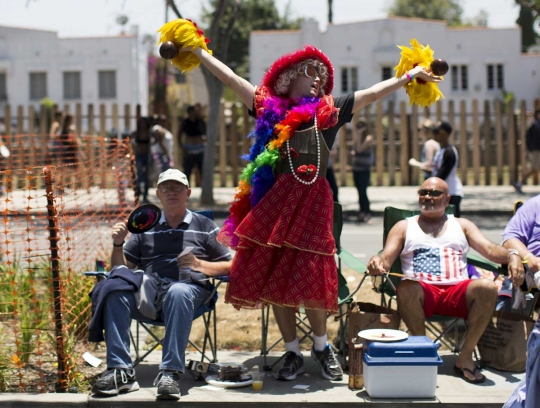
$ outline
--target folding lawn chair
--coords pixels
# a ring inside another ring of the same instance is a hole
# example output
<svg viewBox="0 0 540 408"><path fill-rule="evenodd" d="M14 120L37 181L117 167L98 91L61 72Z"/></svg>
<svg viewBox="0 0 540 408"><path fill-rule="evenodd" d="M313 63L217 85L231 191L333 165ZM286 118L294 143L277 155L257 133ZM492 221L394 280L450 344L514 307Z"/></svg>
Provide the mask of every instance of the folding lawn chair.
<svg viewBox="0 0 540 408"><path fill-rule="evenodd" d="M436 337L434 342L439 341L455 353L459 352L464 338L460 342L458 338L458 332L459 324L462 319L448 316L435 315L426 320L426 330ZM399 285L401 278L393 275L388 275L387 279L381 278L376 280L374 284L374 290L381 294L381 304L388 307L392 307L392 301L396 299L396 294L394 289ZM386 207L384 211L383 234L383 247L386 243L388 234L393 226L398 222L411 216L418 215L420 211L405 210L392 207ZM467 263L483 269L498 273L506 273L504 268L475 254L469 253L467 256ZM400 258L398 257L388 272L401 274L402 270ZM449 205L446 210L447 214L454 214L454 205ZM451 330L454 330L454 339L447 337ZM437 324L442 324L445 326L442 331Z"/></svg>
<svg viewBox="0 0 540 408"><path fill-rule="evenodd" d="M346 321L347 317L346 310L346 305L352 302L353 296L358 292L366 277L367 266L361 261L356 258L349 252L342 248L340 239L343 227L343 217L341 204L334 202L333 234L336 244L338 260L337 261L338 285L338 308L340 313L335 319L340 321L337 346L331 344L335 352L343 356L347 356L346 349ZM283 359L281 358L274 362L271 366L267 364L267 354L282 341L282 337L269 346L267 341L270 312L270 306L266 306L262 308L262 325L261 354L263 357L263 366L264 370L270 371ZM310 326L304 309L301 307L296 315L296 327L302 334L299 340L300 343L308 338L313 340L311 336L312 330ZM357 272L364 275L355 290L351 293L348 287L347 282L342 273L342 262L346 264L352 269Z"/></svg>
<svg viewBox="0 0 540 408"><path fill-rule="evenodd" d="M193 320L199 318L203 319L205 330L202 347L197 346L192 340L188 340L188 344L195 349L201 354L201 362L207 361L211 363L217 362L217 346L216 311L215 307L218 298L218 294L217 290L222 282L228 282L228 276L210 278L210 294L203 304L194 312ZM162 339L153 327L165 326L162 321L141 322L137 320L136 328L129 333L135 356L133 363L135 367L148 356L153 351L162 344ZM103 271L103 261L96 261L96 271L85 272L85 276L94 276L98 281L107 278L108 272ZM142 327L153 341L142 355L140 330ZM210 210L194 211L213 220L213 212ZM207 352L207 347L209 348L210 357Z"/></svg>

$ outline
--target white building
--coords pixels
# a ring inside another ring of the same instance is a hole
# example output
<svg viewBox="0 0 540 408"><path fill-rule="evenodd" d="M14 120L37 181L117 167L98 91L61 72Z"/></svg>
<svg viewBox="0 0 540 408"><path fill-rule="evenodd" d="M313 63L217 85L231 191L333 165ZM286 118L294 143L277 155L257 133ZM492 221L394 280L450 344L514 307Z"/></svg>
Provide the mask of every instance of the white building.
<svg viewBox="0 0 540 408"><path fill-rule="evenodd" d="M72 105L72 113L76 103L82 103L84 113L88 104L94 104L96 110L100 104L105 104L107 112L111 113L111 106L115 103L121 107L125 104L135 105L141 104L143 114L147 112L148 98L148 77L146 55L139 40L137 27L133 26L128 34L111 37L79 38L58 38L57 32L40 30L0 26L0 113L7 102L13 107L33 105L37 108L41 99L48 97L58 104L61 108L67 104Z"/></svg>
<svg viewBox="0 0 540 408"><path fill-rule="evenodd" d="M325 53L333 63L335 71L335 84L333 95L338 96L360 89L365 89L378 82L396 75L394 69L400 58L400 51L396 45L409 45L409 40L415 38L422 44L428 44L435 52L434 57L445 59L452 67L439 87L447 100L466 101L469 108L473 98L480 101L502 99L502 90L514 93L517 100L525 100L530 110L535 98L540 98L540 53L521 54L520 27L497 29L470 27L448 28L445 22L430 20L391 17L385 19L342 24L329 25L325 32L321 32L317 22L312 19L304 22L301 30L279 31L253 31L250 38L250 78L254 84L260 83L265 72L279 56L308 44L314 45ZM397 102L409 100L404 91L398 91L387 98Z"/></svg>

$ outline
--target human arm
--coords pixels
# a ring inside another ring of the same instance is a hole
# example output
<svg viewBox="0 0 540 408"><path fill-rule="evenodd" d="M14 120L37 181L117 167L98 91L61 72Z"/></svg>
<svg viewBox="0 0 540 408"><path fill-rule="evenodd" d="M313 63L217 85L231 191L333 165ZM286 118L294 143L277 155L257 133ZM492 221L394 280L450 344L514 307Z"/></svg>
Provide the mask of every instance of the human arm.
<svg viewBox="0 0 540 408"><path fill-rule="evenodd" d="M111 266L113 267L119 265L126 265L129 269L134 269L136 265L126 260L123 250L123 245L127 236L128 232L127 228L125 224L121 222L114 225L112 231L113 244L113 249L111 255Z"/></svg>
<svg viewBox="0 0 540 408"><path fill-rule="evenodd" d="M540 195L529 200L515 213L506 226L502 235L503 241L503 246L509 249L516 249L522 258L527 261L533 273L540 270L540 259L538 251L538 239L540 228L540 224L536 219L538 214L540 214Z"/></svg>
<svg viewBox="0 0 540 408"><path fill-rule="evenodd" d="M58 136L57 135L58 132L60 127L60 123L56 122L54 122L51 126L49 134L50 139L57 139Z"/></svg>
<svg viewBox="0 0 540 408"><path fill-rule="evenodd" d="M353 144L354 148L352 152L353 155L357 153L360 153L372 146L374 139L372 135L368 135L363 139L365 140L361 141L361 134L356 134L356 138L354 143Z"/></svg>
<svg viewBox="0 0 540 408"><path fill-rule="evenodd" d="M399 78L392 78L378 83L367 89L354 92L354 100L353 113L357 111L363 107L383 98L397 90L401 87L409 82L409 79L405 73ZM442 80L437 76L431 76L429 72L421 66L417 66L408 72L408 74L428 82L439 82Z"/></svg>
<svg viewBox="0 0 540 408"><path fill-rule="evenodd" d="M179 145L182 152L182 155L185 156L186 152L186 151L183 140L183 136L185 133L184 129L184 125L185 121L183 120L180 124L179 129L177 134L177 138L178 144Z"/></svg>
<svg viewBox="0 0 540 408"><path fill-rule="evenodd" d="M526 260L533 274L540 271L540 258L531 253L528 249L519 239L515 238L511 238L504 242L503 246L508 249L513 249L517 250L520 256L524 261Z"/></svg>
<svg viewBox="0 0 540 408"><path fill-rule="evenodd" d="M408 221L407 220L403 220L394 225L394 226L390 231L387 238L385 246L381 254L373 256L370 260L367 267L368 273L371 275L381 275L389 271L392 265L401 253L404 244Z"/></svg>
<svg viewBox="0 0 540 408"><path fill-rule="evenodd" d="M232 263L232 260L214 262L206 261L198 258L191 252L177 259L177 263L180 268L189 268L195 271L200 272L207 276L213 277L224 276L229 274Z"/></svg>
<svg viewBox="0 0 540 408"><path fill-rule="evenodd" d="M246 106L250 109L253 107L255 88L251 83L237 75L231 69L216 58L210 55L208 52L201 48L198 48L191 51L196 55L204 66L215 76L234 91Z"/></svg>
<svg viewBox="0 0 540 408"><path fill-rule="evenodd" d="M157 129L154 134L154 137L162 152L168 157L170 157L169 154L168 150L164 141L165 139L165 132L161 129Z"/></svg>
<svg viewBox="0 0 540 408"><path fill-rule="evenodd" d="M504 246L493 243L485 237L475 224L468 220L463 218L456 218L462 229L470 246L490 261L503 264L508 264L508 276L516 288L519 287L523 282L524 275L522 261L521 257L510 253Z"/></svg>
<svg viewBox="0 0 540 408"><path fill-rule="evenodd" d="M432 166L433 160L436 154L440 148L439 144L433 140L429 139L431 140L427 140L424 146L425 161L421 163L420 169L431 172L432 170Z"/></svg>
<svg viewBox="0 0 540 408"><path fill-rule="evenodd" d="M444 180L448 177L457 160L454 149L449 146L445 149L443 156L441 165L437 172L435 176L440 178Z"/></svg>

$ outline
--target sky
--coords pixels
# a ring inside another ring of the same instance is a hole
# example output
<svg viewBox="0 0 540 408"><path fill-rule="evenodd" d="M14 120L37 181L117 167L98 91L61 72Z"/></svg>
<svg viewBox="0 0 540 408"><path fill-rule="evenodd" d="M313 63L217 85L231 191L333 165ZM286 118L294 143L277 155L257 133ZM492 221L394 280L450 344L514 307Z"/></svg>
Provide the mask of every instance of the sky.
<svg viewBox="0 0 540 408"><path fill-rule="evenodd" d="M116 22L117 16L124 15L130 18L126 26L138 25L140 34L154 33L165 21L165 0L0 0L0 25L56 31L60 37L81 37L112 36L121 33L121 26ZM334 24L385 18L389 7L392 0L334 0ZM489 15L488 22L490 27L498 28L514 26L519 12L514 0L461 0L465 19L474 17L482 9L487 10ZM282 14L289 3L292 16L297 17L313 18L319 22L321 30L326 29L327 11L327 0L275 0L279 10ZM184 17L200 21L202 7L208 0L176 0L176 4ZM175 16L170 11L169 21Z"/></svg>

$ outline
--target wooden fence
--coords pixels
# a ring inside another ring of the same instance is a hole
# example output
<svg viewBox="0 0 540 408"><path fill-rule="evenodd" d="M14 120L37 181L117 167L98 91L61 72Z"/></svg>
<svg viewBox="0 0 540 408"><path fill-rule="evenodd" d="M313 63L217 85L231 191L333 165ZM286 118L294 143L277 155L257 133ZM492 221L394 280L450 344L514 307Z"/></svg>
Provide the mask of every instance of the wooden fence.
<svg viewBox="0 0 540 408"><path fill-rule="evenodd" d="M361 119L368 123L368 129L375 138L375 163L372 174L372 185L417 185L421 180L421 171L408 165L410 156L420 160L421 144L418 133L418 125L423 119L446 120L452 124L454 131L451 140L460 154L460 176L464 184L475 185L503 185L517 180L520 173L526 170L525 132L530 124L534 108L523 101L504 104L500 101L483 101L473 100L469 107L465 101L446 100L438 103L431 108L420 109L402 102L398 106L391 100L386 102L380 101L354 114L353 123ZM245 137L254 127L254 120L249 117L247 108L240 104L222 103L218 117L219 131L216 147L215 178L217 186L236 186L241 172L245 164L239 157L249 151L252 140ZM72 113L75 118L75 125L82 135L99 135L106 138L113 128L119 132L134 131L135 121L141 114L141 106L125 105L122 110L114 104L109 112L102 103L97 111L93 105L89 104L84 112L80 103L74 106L65 105L62 111ZM5 142L12 148L25 148L17 145L15 135L26 134L30 137L39 138L38 146L47 144L48 128L56 109L47 110L44 106L37 113L33 106L26 108L18 106L15 114L10 106L6 105L2 116L5 129L2 133ZM348 124L342 128L336 139L336 159L333 166L340 186L352 185L350 174L351 157L350 150L356 127ZM170 122L171 131L176 135L180 118L173 116ZM175 148L175 163L180 163L180 149ZM536 110L540 107L540 99L535 101Z"/></svg>

